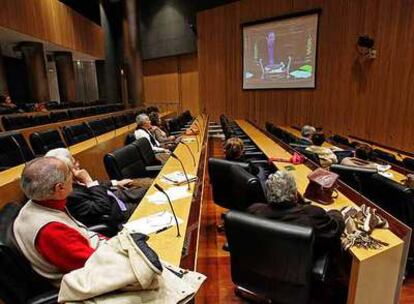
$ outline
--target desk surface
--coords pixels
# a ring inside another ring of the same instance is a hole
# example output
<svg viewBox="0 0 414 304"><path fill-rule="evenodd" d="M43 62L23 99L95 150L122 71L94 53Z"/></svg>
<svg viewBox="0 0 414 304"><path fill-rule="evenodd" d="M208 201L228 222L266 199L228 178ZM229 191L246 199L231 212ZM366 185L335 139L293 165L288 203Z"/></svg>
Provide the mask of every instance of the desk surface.
<svg viewBox="0 0 414 304"><path fill-rule="evenodd" d="M196 183L191 183L189 191L191 195L188 197L172 201L177 217L184 221L179 225L181 237L177 237L177 233L175 225L169 229L158 234L151 234L148 244L156 251L160 258L179 267L181 259L184 243L188 226L188 222L191 205L195 189L199 183L203 183L203 176L199 176ZM135 220L164 210L171 212L169 204L157 205L149 201L148 196L158 192L153 185L157 183L166 190L174 186L164 182L161 176L176 171L182 172L181 166L177 160L170 157L163 167L161 171L132 215L129 221ZM202 123L202 130L198 136L200 144L200 148L198 151L196 141L187 143L194 155L196 163L195 166L187 148L183 144L179 144L174 151L174 152L182 161L187 173L196 176L200 165L203 161L202 147L206 145L205 141L207 137L205 133L208 120L205 118ZM189 137L194 139L194 136L183 136Z"/></svg>
<svg viewBox="0 0 414 304"><path fill-rule="evenodd" d="M389 229L374 229L372 236L389 244L390 245L377 250L357 248L352 247L349 251L353 258L347 303L382 303L386 304L393 303L397 303L405 266L406 253L408 250L409 239L411 231L407 228L408 240L404 241ZM288 158L291 154L278 144L250 123L243 120L236 120L239 126L268 157L273 156ZM307 176L312 170L302 163L301 165L294 166L295 170L290 171L295 178L299 192L303 194L308 183ZM340 191L338 197L333 204L327 206L313 203L325 209L340 209L345 206L355 206L357 204L351 200ZM282 169L288 164L281 162L273 162L280 169Z"/></svg>

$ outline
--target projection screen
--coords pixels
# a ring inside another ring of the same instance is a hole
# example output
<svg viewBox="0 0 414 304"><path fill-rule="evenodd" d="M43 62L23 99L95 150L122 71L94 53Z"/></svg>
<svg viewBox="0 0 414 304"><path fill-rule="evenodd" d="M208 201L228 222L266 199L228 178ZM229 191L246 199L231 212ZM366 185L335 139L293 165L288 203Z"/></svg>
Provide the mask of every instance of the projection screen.
<svg viewBox="0 0 414 304"><path fill-rule="evenodd" d="M247 24L243 26L243 89L296 88L315 88L315 78L317 43L318 13L314 13L305 15L280 19L263 23L255 24Z"/></svg>

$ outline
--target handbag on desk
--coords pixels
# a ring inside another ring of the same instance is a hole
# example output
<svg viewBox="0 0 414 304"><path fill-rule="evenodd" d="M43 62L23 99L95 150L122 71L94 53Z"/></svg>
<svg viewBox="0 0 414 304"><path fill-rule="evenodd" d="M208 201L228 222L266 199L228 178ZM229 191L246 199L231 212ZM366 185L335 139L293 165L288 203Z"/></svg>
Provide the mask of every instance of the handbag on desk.
<svg viewBox="0 0 414 304"><path fill-rule="evenodd" d="M336 174L327 170L320 168L318 168L307 176L309 180L309 183L304 194L304 197L313 201L326 205L333 203L334 199L338 196L336 189L336 182L339 176Z"/></svg>

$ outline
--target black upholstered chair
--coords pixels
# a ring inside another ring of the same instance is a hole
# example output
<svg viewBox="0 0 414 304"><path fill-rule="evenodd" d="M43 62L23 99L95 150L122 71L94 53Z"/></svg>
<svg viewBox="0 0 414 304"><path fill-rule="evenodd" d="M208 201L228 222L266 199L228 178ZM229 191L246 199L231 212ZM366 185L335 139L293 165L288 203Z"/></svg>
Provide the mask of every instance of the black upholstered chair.
<svg viewBox="0 0 414 304"><path fill-rule="evenodd" d="M136 146L132 145L128 145L123 147L105 155L104 158L104 163L106 171L111 179L122 180L120 179L131 178L147 177L156 175L160 171L148 171L144 162Z"/></svg>
<svg viewBox="0 0 414 304"><path fill-rule="evenodd" d="M119 116L115 116L113 117L115 124L116 128L120 128L127 125L128 123L127 119L125 115L117 115Z"/></svg>
<svg viewBox="0 0 414 304"><path fill-rule="evenodd" d="M33 153L30 149L27 143L22 135L18 133L12 133L4 136L0 136L0 170L4 170L9 168L29 161L33 159L34 157Z"/></svg>
<svg viewBox="0 0 414 304"><path fill-rule="evenodd" d="M241 295L241 288L245 290L268 300L283 304L302 304L309 302L310 297L312 277L314 236L312 228L285 223L274 220L262 218L242 212L231 210L225 215L225 228L231 259L231 274L233 283L237 286L236 294Z"/></svg>
<svg viewBox="0 0 414 304"><path fill-rule="evenodd" d="M344 137L340 135L333 135L332 138L332 140L336 143L348 146L352 146L351 145L348 138Z"/></svg>
<svg viewBox="0 0 414 304"><path fill-rule="evenodd" d="M319 157L316 153L306 150L306 148L297 148L298 151L304 156L308 159L313 162L317 165L320 166L320 162Z"/></svg>
<svg viewBox="0 0 414 304"><path fill-rule="evenodd" d="M403 159L403 164L405 167L406 168L412 171L414 171L414 158L408 158L408 157Z"/></svg>
<svg viewBox="0 0 414 304"><path fill-rule="evenodd" d="M13 236L12 228L14 220L20 210L20 206L9 202L0 212L0 302L7 304L24 304L28 303L35 304L48 304L57 303L58 294L58 290L43 278L33 271L29 263L19 251Z"/></svg>
<svg viewBox="0 0 414 304"><path fill-rule="evenodd" d="M101 120L95 120L93 121L87 122L87 124L92 131L92 133L96 136L103 134L107 132L108 132L107 129L105 122L104 122Z"/></svg>
<svg viewBox="0 0 414 304"><path fill-rule="evenodd" d="M68 112L70 119L74 119L84 117L88 115L85 115L85 110L83 109L69 109Z"/></svg>
<svg viewBox="0 0 414 304"><path fill-rule="evenodd" d="M108 117L106 118L105 118L101 120L105 125L106 131L108 132L113 130L117 128L116 127L114 121L112 117Z"/></svg>
<svg viewBox="0 0 414 304"><path fill-rule="evenodd" d="M412 190L408 187L400 183L379 174L373 174L371 177L363 187L363 194L379 206L412 228L414 228L414 195Z"/></svg>
<svg viewBox="0 0 414 304"><path fill-rule="evenodd" d="M133 143L136 139L134 133L128 133L130 134L126 134L128 135L126 136L124 145L127 145Z"/></svg>
<svg viewBox="0 0 414 304"><path fill-rule="evenodd" d="M373 174L377 173L377 169L367 168L363 168L334 164L330 166L330 171L338 174L341 180L352 188L360 192L362 192L364 186Z"/></svg>
<svg viewBox="0 0 414 304"><path fill-rule="evenodd" d="M386 161L393 164L402 165L402 164L400 161L396 159L395 155L379 149L374 149L373 152L374 157L377 159L385 160Z"/></svg>
<svg viewBox="0 0 414 304"><path fill-rule="evenodd" d="M32 147L35 154L40 155L46 154L49 150L57 148L62 148L66 147L66 146L58 131L56 130L48 130L41 132L35 132L30 135L30 143Z"/></svg>
<svg viewBox="0 0 414 304"><path fill-rule="evenodd" d="M32 120L33 125L41 125L50 124L52 122L49 116L50 115L34 115L32 119Z"/></svg>
<svg viewBox="0 0 414 304"><path fill-rule="evenodd" d="M264 201L264 196L259 179L249 172L250 166L248 163L228 161L223 159L213 158L208 159L208 166L210 181L212 188L214 202L221 207L229 209L244 210L253 203Z"/></svg>
<svg viewBox="0 0 414 304"><path fill-rule="evenodd" d="M154 176L154 174L159 174L157 173L161 170L162 166L161 162L155 157L155 154L149 142L146 138L141 138L132 142L132 145L136 147L140 155L143 160L149 175Z"/></svg>
<svg viewBox="0 0 414 304"><path fill-rule="evenodd" d="M92 132L88 126L84 123L80 124L66 127L63 128L63 133L65 137L66 141L68 145L72 145L86 140L91 138L94 136Z"/></svg>
<svg viewBox="0 0 414 304"><path fill-rule="evenodd" d="M19 129L26 128L33 126L33 120L32 116L14 115L7 115L2 117L2 121L3 127L6 131L9 130L15 130Z"/></svg>
<svg viewBox="0 0 414 304"><path fill-rule="evenodd" d="M50 116L51 122L56 122L63 121L71 119L70 118L67 111L54 111L50 113Z"/></svg>
<svg viewBox="0 0 414 304"><path fill-rule="evenodd" d="M337 158L338 159L338 163L341 163L342 160L347 157L353 157L354 155L354 150L341 150L339 151L333 151Z"/></svg>

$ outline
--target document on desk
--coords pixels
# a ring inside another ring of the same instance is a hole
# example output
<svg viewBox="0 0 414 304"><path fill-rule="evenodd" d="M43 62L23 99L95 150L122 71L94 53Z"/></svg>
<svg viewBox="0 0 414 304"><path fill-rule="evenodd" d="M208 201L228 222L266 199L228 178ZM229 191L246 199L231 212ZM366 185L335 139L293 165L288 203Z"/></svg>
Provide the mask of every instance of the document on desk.
<svg viewBox="0 0 414 304"><path fill-rule="evenodd" d="M184 198L191 196L191 192L188 192L188 187L186 186L179 186L177 187L172 187L168 189L165 191L168 195L171 201L172 201ZM153 203L158 205L167 204L168 200L166 196L162 193L158 191L158 192L155 193L147 197L149 201Z"/></svg>
<svg viewBox="0 0 414 304"><path fill-rule="evenodd" d="M163 211L156 213L124 224L124 227L131 233L140 233L147 234L156 233L160 231L164 231L164 230L174 226L175 222L173 214L168 211ZM183 219L177 218L179 224L183 223Z"/></svg>
<svg viewBox="0 0 414 304"><path fill-rule="evenodd" d="M167 183L172 184L183 184L188 182L184 173L180 171L173 171L175 172L170 172L172 173L162 175L162 180ZM196 180L197 178L196 176L189 174L187 174L188 180L190 182L192 182Z"/></svg>

